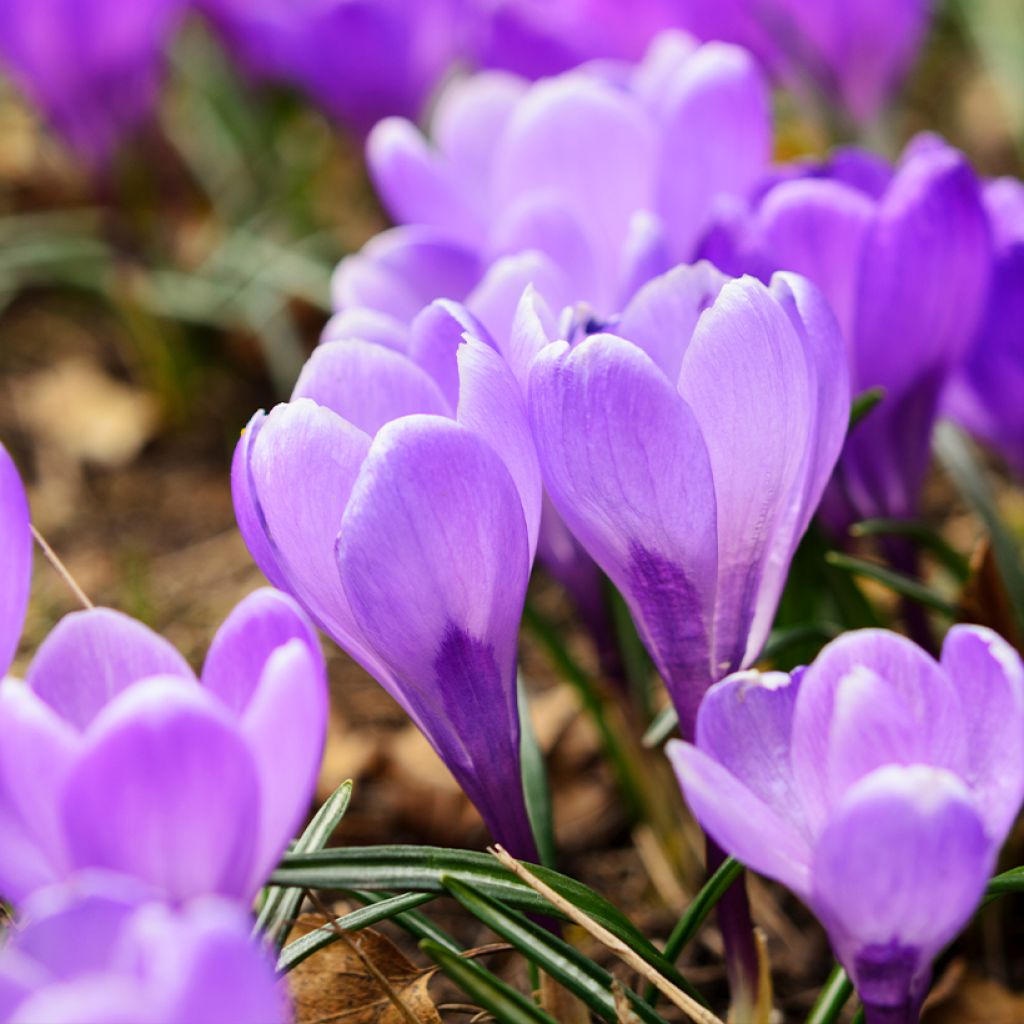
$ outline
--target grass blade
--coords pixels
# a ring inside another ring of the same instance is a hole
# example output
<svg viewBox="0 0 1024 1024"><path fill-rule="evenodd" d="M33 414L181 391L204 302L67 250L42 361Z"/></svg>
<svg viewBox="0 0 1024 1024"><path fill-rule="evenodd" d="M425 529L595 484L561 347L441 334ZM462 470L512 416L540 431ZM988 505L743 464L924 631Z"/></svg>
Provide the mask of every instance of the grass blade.
<svg viewBox="0 0 1024 1024"><path fill-rule="evenodd" d="M521 729L521 752L523 783L529 821L542 863L548 867L553 867L556 862L556 847L550 788L545 764L529 712L529 703L521 675L517 680L518 701Z"/></svg>
<svg viewBox="0 0 1024 1024"><path fill-rule="evenodd" d="M806 1024L835 1024L853 992L853 985L843 968L837 963L833 968L806 1020Z"/></svg>
<svg viewBox="0 0 1024 1024"><path fill-rule="evenodd" d="M918 581L904 574L875 563L853 557L837 551L829 551L825 556L828 564L850 574L872 579L898 594L922 605L933 609L952 619L958 618L959 610L957 606Z"/></svg>

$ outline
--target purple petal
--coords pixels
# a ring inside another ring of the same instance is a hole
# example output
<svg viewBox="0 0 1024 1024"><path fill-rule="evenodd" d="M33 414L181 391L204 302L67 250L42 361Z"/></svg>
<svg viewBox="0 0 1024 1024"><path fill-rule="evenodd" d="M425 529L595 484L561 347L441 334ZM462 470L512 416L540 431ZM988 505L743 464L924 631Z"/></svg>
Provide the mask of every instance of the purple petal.
<svg viewBox="0 0 1024 1024"><path fill-rule="evenodd" d="M406 352L408 341L408 329L407 325L388 314L377 310L361 307L347 307L331 317L321 333L320 343L327 343L335 341L358 340L372 343L401 352Z"/></svg>
<svg viewBox="0 0 1024 1024"><path fill-rule="evenodd" d="M0 830L4 837L0 850L0 893L9 900L20 902L28 893L60 877L65 869L65 855L57 806L60 791L71 770L79 740L72 727L19 680L8 679L0 683L0 769Z"/></svg>
<svg viewBox="0 0 1024 1024"><path fill-rule="evenodd" d="M560 195L567 209L592 229L594 244L613 252L620 251L634 210L651 207L654 193L656 165L656 135L642 109L624 94L583 76L567 75L534 85L517 107L500 145L495 172L495 200L498 208L507 209L519 196L545 190Z"/></svg>
<svg viewBox="0 0 1024 1024"><path fill-rule="evenodd" d="M256 856L250 888L254 891L265 881L307 813L313 794L322 756L328 711L326 672L320 649L306 637L300 637L273 651L265 664L256 689L242 719L241 728L255 758L260 784L260 817Z"/></svg>
<svg viewBox="0 0 1024 1024"><path fill-rule="evenodd" d="M645 642L673 695L686 735L691 734L697 705L710 679L709 651L711 606L717 561L715 497L708 454L693 412L653 362L635 346L609 335L594 335L570 352L565 344L549 346L536 358L530 380L529 409L544 479L554 505L575 536L626 597Z"/></svg>
<svg viewBox="0 0 1024 1024"><path fill-rule="evenodd" d="M526 286L520 297L505 344L500 348L524 395L528 390L530 368L538 352L556 339L557 327L551 308L534 286L530 284Z"/></svg>
<svg viewBox="0 0 1024 1024"><path fill-rule="evenodd" d="M679 393L692 409L704 439L711 464L717 508L718 582L715 604L713 664L717 677L750 664L764 644L783 581L782 573L767 578L773 589L766 589L765 566L778 561L787 564L795 548L794 525L803 499L806 455L817 407L817 397L801 340L788 316L763 285L748 277L725 284L712 306L703 314L686 349L679 378ZM758 610L758 631L751 630Z"/></svg>
<svg viewBox="0 0 1024 1024"><path fill-rule="evenodd" d="M4 447L0 443L0 541L3 547L5 568L3 582L0 586L0 675L6 672L18 647L28 603L32 570L33 540L30 528L30 514L27 498L16 466Z"/></svg>
<svg viewBox="0 0 1024 1024"><path fill-rule="evenodd" d="M830 821L814 851L812 906L827 928L835 950L857 985L859 996L868 1005L898 1007L922 995L933 958L967 922L979 902L995 860L995 850L963 784L953 774L921 765L884 768L865 778L847 794L837 816Z"/></svg>
<svg viewBox="0 0 1024 1024"><path fill-rule="evenodd" d="M251 458L251 479L273 553L282 575L282 584L335 641L365 666L378 665L354 621L334 563L334 546L351 490L370 445L368 436L329 410L305 399L276 407L266 419L254 443Z"/></svg>
<svg viewBox="0 0 1024 1024"><path fill-rule="evenodd" d="M257 689L269 659L275 651L293 639L301 640L308 651L313 664L323 671L323 659L318 638L299 607L289 596L276 590L264 588L249 595L238 604L218 630L211 644L203 667L201 682L205 688L219 697L228 708L239 715L247 709Z"/></svg>
<svg viewBox="0 0 1024 1024"><path fill-rule="evenodd" d="M419 412L450 416L452 411L434 380L405 355L369 342L350 340L321 344L316 348L303 368L292 394L292 401L307 398L331 410L354 426L372 436L385 423L400 416Z"/></svg>
<svg viewBox="0 0 1024 1024"><path fill-rule="evenodd" d="M150 1016L145 990L137 980L127 977L111 977L103 975L85 975L64 983L49 985L34 993L20 1004L7 1024L36 1024L41 1021L56 1022L63 1024L95 1024L98 1020L106 1024L157 1024L158 1018Z"/></svg>
<svg viewBox="0 0 1024 1024"><path fill-rule="evenodd" d="M673 264L669 249L668 233L664 222L650 211L638 210L632 217L621 255L620 265L617 277L618 287L613 308L620 309L628 304L639 289L654 278L668 272Z"/></svg>
<svg viewBox="0 0 1024 1024"><path fill-rule="evenodd" d="M478 253L436 230L419 226L395 228L377 235L357 253L342 260L335 271L332 286L334 306L339 310L355 306L368 307L390 315L400 322L407 323L427 304L437 298L464 299L480 279L483 270Z"/></svg>
<svg viewBox="0 0 1024 1024"><path fill-rule="evenodd" d="M1024 667L1018 654L1007 642L990 630L977 626L956 625L947 633L940 663L960 695L962 721L967 735L967 767L964 777L973 790L990 837L998 843L1003 839L1016 817L1024 795Z"/></svg>
<svg viewBox="0 0 1024 1024"><path fill-rule="evenodd" d="M687 804L706 832L724 850L752 869L784 884L798 895L805 896L809 888L811 851L798 827L780 816L712 757L688 743L675 740L666 745L666 752L673 765Z"/></svg>
<svg viewBox="0 0 1024 1024"><path fill-rule="evenodd" d="M173 680L158 677L125 692L96 719L62 795L61 806L71 862L79 868L95 867L118 871L148 882L175 901L211 893L248 899L254 892L249 883L259 824L260 805L257 770L251 753L223 709L200 688L185 688Z"/></svg>
<svg viewBox="0 0 1024 1024"><path fill-rule="evenodd" d="M66 615L43 641L28 669L26 681L33 691L73 726L83 730L105 706L122 691L145 678L158 675L179 677L185 685L196 680L192 669L178 651L166 640L138 621L112 609L98 608Z"/></svg>
<svg viewBox="0 0 1024 1024"><path fill-rule="evenodd" d="M710 221L716 198L723 195L746 197L768 167L773 139L768 87L752 56L737 47L712 43L697 49L676 74L662 103L662 142L657 210L670 228L671 252L676 261L692 260L696 244Z"/></svg>
<svg viewBox="0 0 1024 1024"><path fill-rule="evenodd" d="M519 731L515 691L516 641L530 565L526 523L512 476L490 446L459 425L433 417L409 417L386 426L376 438L354 488L338 541L338 563L348 599L360 626L398 682L395 695L433 743L498 838L532 849L524 808L519 770Z"/></svg>
<svg viewBox="0 0 1024 1024"><path fill-rule="evenodd" d="M967 754L960 702L953 687L936 662L908 639L882 629L851 632L828 644L803 676L793 731L793 768L812 827L825 820L828 808L841 798L844 790L869 771L886 764L927 764L961 773L965 769Z"/></svg>
<svg viewBox="0 0 1024 1024"><path fill-rule="evenodd" d="M870 198L844 184L822 178L801 178L781 183L769 192L760 207L757 218L757 242L768 255L773 266L805 275L824 292L849 344L853 343L859 288L865 247L873 225L876 205Z"/></svg>
<svg viewBox="0 0 1024 1024"><path fill-rule="evenodd" d="M705 310L712 305L728 279L706 261L692 266L679 266L643 286L628 305L614 329L614 333L629 340L646 352L669 380L677 380L685 353L698 320Z"/></svg>
<svg viewBox="0 0 1024 1024"><path fill-rule="evenodd" d="M529 557L531 564L536 551L541 512L542 490L539 463L528 419L524 397L512 372L495 349L470 337L458 350L458 365L461 381L457 420L491 445L501 458L512 477L517 489L527 530Z"/></svg>
<svg viewBox="0 0 1024 1024"><path fill-rule="evenodd" d="M416 126L402 118L390 117L375 125L367 140L367 162L375 185L387 210L398 223L419 223L442 229L454 239L470 245L481 236L483 226L460 178L441 156L432 150Z"/></svg>
<svg viewBox="0 0 1024 1024"><path fill-rule="evenodd" d="M730 676L710 689L702 701L697 720L696 741L699 750L714 760L793 829L804 834L802 806L793 775L790 752L793 717L799 690L799 677L776 672L762 673L750 671Z"/></svg>
<svg viewBox="0 0 1024 1024"><path fill-rule="evenodd" d="M413 321L410 330L408 353L410 358L436 382L451 409L456 409L459 401L459 375L457 355L464 336L468 334L484 342L490 343L489 334L480 322L461 304L447 300L437 300L422 310Z"/></svg>

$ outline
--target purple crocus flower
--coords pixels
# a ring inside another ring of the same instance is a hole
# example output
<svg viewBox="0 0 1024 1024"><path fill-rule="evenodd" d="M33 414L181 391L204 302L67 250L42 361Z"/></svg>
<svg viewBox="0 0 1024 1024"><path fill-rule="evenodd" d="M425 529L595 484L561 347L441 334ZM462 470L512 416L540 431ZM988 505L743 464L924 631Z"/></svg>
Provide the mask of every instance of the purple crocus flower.
<svg viewBox="0 0 1024 1024"><path fill-rule="evenodd" d="M826 519L838 533L855 519L877 516L913 518L930 454L930 441L940 395L975 335L988 293L992 247L978 180L963 156L933 136L922 136L913 141L894 171L881 161L854 150L841 152L827 165L790 168L765 190L751 213L729 229L711 233L704 252L725 270L754 272L764 279L775 269L795 270L815 282L829 299L847 341L854 394L879 385L886 392L880 405L851 433L825 506Z"/></svg>
<svg viewBox="0 0 1024 1024"><path fill-rule="evenodd" d="M31 533L28 502L17 468L4 446L0 443L0 551L2 555L3 573L0 577L0 674L6 672L14 657L22 631L28 603L32 568L33 540Z"/></svg>
<svg viewBox="0 0 1024 1024"><path fill-rule="evenodd" d="M244 909L229 901L208 896L176 910L127 885L121 877L96 874L78 880L74 885L44 889L25 905L23 919L0 954L0 1023L5 1024L218 1024L283 1024L291 1018L286 994L264 949L250 939L252 923Z"/></svg>
<svg viewBox="0 0 1024 1024"><path fill-rule="evenodd" d="M395 114L416 119L454 58L459 45L461 0L285 0L197 0L243 66L253 77L288 83L305 91L329 114L363 134L381 117Z"/></svg>
<svg viewBox="0 0 1024 1024"><path fill-rule="evenodd" d="M658 38L641 64L599 64L532 84L516 76L491 71L453 82L442 94L431 122L430 142L410 122L391 117L375 127L368 140L367 154L372 176L391 215L406 229L374 241L358 258L342 263L335 284L336 299L344 306L367 306L400 317L407 312L409 294L417 296L416 308L437 296L462 300L499 257L536 253L552 260L570 303L587 302L603 317L617 312L639 284L689 257L721 200L745 198L761 177L770 155L771 129L767 89L752 59L742 50L719 43L698 47L687 37L670 32ZM400 266L403 280L394 294L383 286ZM535 281L555 310L562 304ZM461 294L446 290L462 284Z"/></svg>
<svg viewBox="0 0 1024 1024"><path fill-rule="evenodd" d="M792 674L740 672L710 689L699 711L695 745L674 741L668 749L690 808L717 844L753 869L785 884L817 914L858 990L870 1024L914 1024L936 955L964 926L980 900L997 855L1024 797L1024 667L1014 649L987 628L957 625L947 635L939 664L907 639L881 629L850 633L827 645L812 666Z"/></svg>
<svg viewBox="0 0 1024 1024"><path fill-rule="evenodd" d="M516 640L537 537L541 495L539 472L520 389L497 350L467 331L483 333L458 306L442 303L429 307L414 324L407 352L354 337L322 343L304 368L290 402L253 418L236 451L232 487L239 526L254 557L271 582L294 595L328 634L387 689L420 728L482 814L494 836L526 858L536 856L522 790L516 686Z"/></svg>
<svg viewBox="0 0 1024 1024"><path fill-rule="evenodd" d="M816 0L810 3L805 0L674 0L677 23L703 39L725 40L750 49L778 79L799 88L816 90L859 122L869 122L900 85L918 53L929 21L931 0Z"/></svg>
<svg viewBox="0 0 1024 1024"><path fill-rule="evenodd" d="M953 380L946 401L946 410L969 430L995 447L1020 476L1024 476L1024 372L1024 209L1024 185L1016 179L1004 178L989 183L984 189L984 199L993 232L994 248L994 270L988 304L978 332L961 372Z"/></svg>
<svg viewBox="0 0 1024 1024"><path fill-rule="evenodd" d="M186 6L185 0L30 0L5 0L0 15L0 60L26 94L30 96L69 145L93 164L103 164L121 137L146 117L155 102L162 66L163 53Z"/></svg>
<svg viewBox="0 0 1024 1024"><path fill-rule="evenodd" d="M707 264L678 268L642 287L610 333L542 347L534 361L529 383L529 409L546 488L565 523L626 598L641 635L667 685L679 715L683 736L691 736L699 701L710 683L754 662L767 636L793 553L812 516L839 453L847 423L849 394L842 340L834 318L819 292L797 275L777 274L768 288L751 278L729 281Z"/></svg>
<svg viewBox="0 0 1024 1024"><path fill-rule="evenodd" d="M87 868L109 869L141 879L170 900L183 900L209 893L250 900L275 864L306 813L320 762L326 722L325 668L314 632L291 598L268 589L251 594L230 615L213 640L200 681L172 645L135 620L107 608L68 614L40 646L23 682L7 677L0 686L0 827L0 893L16 903L41 886Z"/></svg>

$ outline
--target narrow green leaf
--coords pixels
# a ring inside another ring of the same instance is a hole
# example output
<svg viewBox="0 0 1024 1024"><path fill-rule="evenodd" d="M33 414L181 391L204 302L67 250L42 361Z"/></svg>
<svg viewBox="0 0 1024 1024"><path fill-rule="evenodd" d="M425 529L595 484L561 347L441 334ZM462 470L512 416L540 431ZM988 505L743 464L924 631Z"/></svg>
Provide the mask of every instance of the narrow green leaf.
<svg viewBox="0 0 1024 1024"><path fill-rule="evenodd" d="M970 571L968 560L958 552L942 537L924 524L916 521L882 518L874 518L855 523L850 528L851 535L859 537L895 536L904 537L913 541L921 548L931 553L940 564L957 580L962 583L968 579Z"/></svg>
<svg viewBox="0 0 1024 1024"><path fill-rule="evenodd" d="M286 945L279 956L277 967L279 972L286 973L313 954L337 940L339 929L346 931L357 931L433 900L437 896L427 893L411 893L391 897L336 918L333 924L328 923Z"/></svg>
<svg viewBox="0 0 1024 1024"><path fill-rule="evenodd" d="M838 551L829 551L825 557L829 565L854 575L873 579L898 594L941 613L953 619L957 619L959 612L957 606L918 581L907 575L877 564L850 556Z"/></svg>
<svg viewBox="0 0 1024 1024"><path fill-rule="evenodd" d="M463 947L453 938L445 932L425 915L417 910L406 910L390 918L392 922L419 940L429 939L457 954L463 952ZM368 905L383 903L392 898L391 894L370 892L363 890L348 890L345 894Z"/></svg>
<svg viewBox="0 0 1024 1024"><path fill-rule="evenodd" d="M835 1024L853 992L853 985L843 968L837 963L833 968L806 1020L806 1024Z"/></svg>
<svg viewBox="0 0 1024 1024"><path fill-rule="evenodd" d="M460 957L444 947L428 939L420 941L420 948L438 964L447 976L458 985L469 998L504 1024L558 1024L558 1022L534 1003L475 962Z"/></svg>
<svg viewBox="0 0 1024 1024"><path fill-rule="evenodd" d="M674 965L685 948L703 924L714 907L733 883L743 874L744 866L733 857L727 857L712 875L694 898L673 929L664 947L663 956ZM650 984L643 996L651 1004L657 999L657 992Z"/></svg>
<svg viewBox="0 0 1024 1024"><path fill-rule="evenodd" d="M851 430L867 416L885 397L885 389L881 387L873 387L862 392L853 399L850 410L848 430Z"/></svg>
<svg viewBox="0 0 1024 1024"><path fill-rule="evenodd" d="M490 855L477 852L418 846L381 846L354 848L334 848L303 854L288 854L271 877L271 884L286 886L337 891L353 890L445 892L442 877L451 877L466 882L487 895L519 910L550 915L558 913L550 904L504 868ZM531 871L563 897L603 925L676 985L693 994L692 987L680 973L630 921L624 914L602 896L575 880L545 867L529 865Z"/></svg>
<svg viewBox="0 0 1024 1024"><path fill-rule="evenodd" d="M986 891L986 901L1008 894L1024 892L1024 867L1017 867L994 877L989 881Z"/></svg>
<svg viewBox="0 0 1024 1024"><path fill-rule="evenodd" d="M517 681L518 699L521 733L521 750L523 785L530 824L542 863L548 867L553 867L557 858L550 790L544 757L538 743L529 712L529 702L521 674Z"/></svg>
<svg viewBox="0 0 1024 1024"><path fill-rule="evenodd" d="M583 1002L601 1018L614 1024L618 1019L612 987L612 975L567 943L520 913L506 907L469 885L454 878L444 878L443 882L454 897L472 914L498 935L517 948L530 960ZM626 990L637 1016L647 1024L664 1024L663 1020L634 993Z"/></svg>
<svg viewBox="0 0 1024 1024"><path fill-rule="evenodd" d="M964 433L952 423L939 423L935 433L934 449L943 466L964 498L984 523L991 539L993 554L1014 611L1020 636L1024 636L1024 567L1019 546L1005 525L998 511L994 496L984 471L978 462Z"/></svg>
<svg viewBox="0 0 1024 1024"><path fill-rule="evenodd" d="M292 852L302 853L322 850L342 819L350 802L353 786L352 780L346 780L320 807L293 846ZM274 948L279 950L287 937L287 930L297 913L302 897L302 891L298 889L268 887L253 931L265 933Z"/></svg>

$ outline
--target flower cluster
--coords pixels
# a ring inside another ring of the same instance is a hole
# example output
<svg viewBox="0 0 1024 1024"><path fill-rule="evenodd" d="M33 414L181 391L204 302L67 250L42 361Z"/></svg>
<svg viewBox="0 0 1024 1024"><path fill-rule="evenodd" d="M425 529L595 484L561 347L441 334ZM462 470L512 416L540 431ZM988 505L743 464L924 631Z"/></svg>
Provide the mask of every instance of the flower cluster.
<svg viewBox="0 0 1024 1024"><path fill-rule="evenodd" d="M249 940L248 907L306 815L319 767L327 716L325 669L317 638L300 610L282 593L266 589L253 593L234 610L215 636L199 679L170 643L133 618L97 607L66 616L39 647L23 681L9 676L0 683L0 817L0 895L20 909L26 922L0 956L0 1020L78 1020L76 1005L96 1020L190 1021L231 1019L259 1024L286 1018L286 1003L262 954ZM32 548L27 501L14 463L0 446L0 533L8 567L0 586L4 666L13 658L28 599Z"/></svg>

